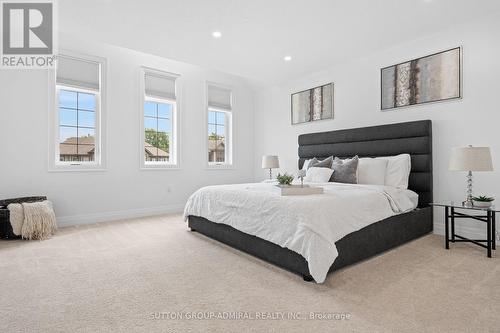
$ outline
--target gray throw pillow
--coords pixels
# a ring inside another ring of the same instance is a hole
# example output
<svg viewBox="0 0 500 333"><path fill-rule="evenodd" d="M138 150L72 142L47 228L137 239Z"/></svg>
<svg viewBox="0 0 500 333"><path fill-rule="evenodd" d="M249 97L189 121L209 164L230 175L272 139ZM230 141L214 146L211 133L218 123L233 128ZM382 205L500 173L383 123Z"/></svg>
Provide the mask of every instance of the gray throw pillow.
<svg viewBox="0 0 500 333"><path fill-rule="evenodd" d="M321 161L320 161L316 158L314 158L309 162L308 169L312 167L316 167L331 168L333 161L333 156L331 156L327 158Z"/></svg>
<svg viewBox="0 0 500 333"><path fill-rule="evenodd" d="M334 171L330 179L330 182L348 183L355 184L357 183L357 169L359 160L358 156L355 156L351 159L347 159L343 160L336 157L333 162L331 167Z"/></svg>

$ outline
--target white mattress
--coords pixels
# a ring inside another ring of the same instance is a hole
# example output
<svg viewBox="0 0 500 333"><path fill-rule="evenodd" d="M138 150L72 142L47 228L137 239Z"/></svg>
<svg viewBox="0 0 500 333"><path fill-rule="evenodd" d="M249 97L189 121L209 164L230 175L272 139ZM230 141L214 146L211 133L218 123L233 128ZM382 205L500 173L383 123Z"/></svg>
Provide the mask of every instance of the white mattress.
<svg viewBox="0 0 500 333"><path fill-rule="evenodd" d="M310 185L324 187L324 194L301 196L281 196L273 189L274 183L260 183L210 186L199 189L189 198L184 211L185 221L189 215L200 216L217 223L227 224L238 230L261 238L296 252L306 258L311 276L319 283L324 282L329 269L338 255L335 243L343 237L368 225L386 218L415 209L418 203L418 195L410 190L403 190L387 186L331 183L312 184Z"/></svg>

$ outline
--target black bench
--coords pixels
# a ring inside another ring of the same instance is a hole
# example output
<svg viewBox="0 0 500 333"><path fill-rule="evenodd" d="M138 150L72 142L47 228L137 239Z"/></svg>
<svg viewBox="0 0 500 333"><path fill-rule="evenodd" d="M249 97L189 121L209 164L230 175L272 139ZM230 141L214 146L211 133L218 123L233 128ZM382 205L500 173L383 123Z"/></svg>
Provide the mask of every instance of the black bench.
<svg viewBox="0 0 500 333"><path fill-rule="evenodd" d="M32 197L26 197L16 198L10 199L0 200L0 239L20 239L21 237L13 233L12 227L10 223L10 213L7 207L9 204L14 203L40 202L48 199L44 196L34 196Z"/></svg>

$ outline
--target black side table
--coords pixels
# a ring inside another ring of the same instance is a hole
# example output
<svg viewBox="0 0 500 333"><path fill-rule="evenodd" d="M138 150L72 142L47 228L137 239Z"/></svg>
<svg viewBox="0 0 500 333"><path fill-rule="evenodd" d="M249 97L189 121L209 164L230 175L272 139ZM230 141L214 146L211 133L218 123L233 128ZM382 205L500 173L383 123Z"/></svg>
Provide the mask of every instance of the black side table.
<svg viewBox="0 0 500 333"><path fill-rule="evenodd" d="M496 250L495 237L495 227L496 213L497 211L494 206L489 208L467 207L461 204L455 204L452 202L448 204L442 203L431 203L432 206L445 207L445 248L449 250L449 242L455 243L456 242L470 242L487 249L487 256L491 259L492 250ZM468 218L483 222L487 224L487 229L486 233L487 239L485 240L471 239L455 234L455 220L460 218ZM454 209L466 210L467 213L458 212ZM449 228L451 220L451 239ZM478 215L482 213L487 215Z"/></svg>

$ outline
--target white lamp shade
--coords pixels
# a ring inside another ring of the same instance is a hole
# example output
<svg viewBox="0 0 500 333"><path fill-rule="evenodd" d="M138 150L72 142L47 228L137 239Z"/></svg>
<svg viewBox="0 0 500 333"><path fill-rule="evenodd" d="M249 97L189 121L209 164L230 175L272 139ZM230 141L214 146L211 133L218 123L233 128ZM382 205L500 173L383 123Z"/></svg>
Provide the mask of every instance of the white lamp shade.
<svg viewBox="0 0 500 333"><path fill-rule="evenodd" d="M279 161L278 156L272 155L266 155L262 157L262 168L268 169L275 168L279 168Z"/></svg>
<svg viewBox="0 0 500 333"><path fill-rule="evenodd" d="M470 146L468 147L460 147L452 148L451 155L449 163L449 170L456 171L493 171L492 159L491 158L490 147L474 147Z"/></svg>

